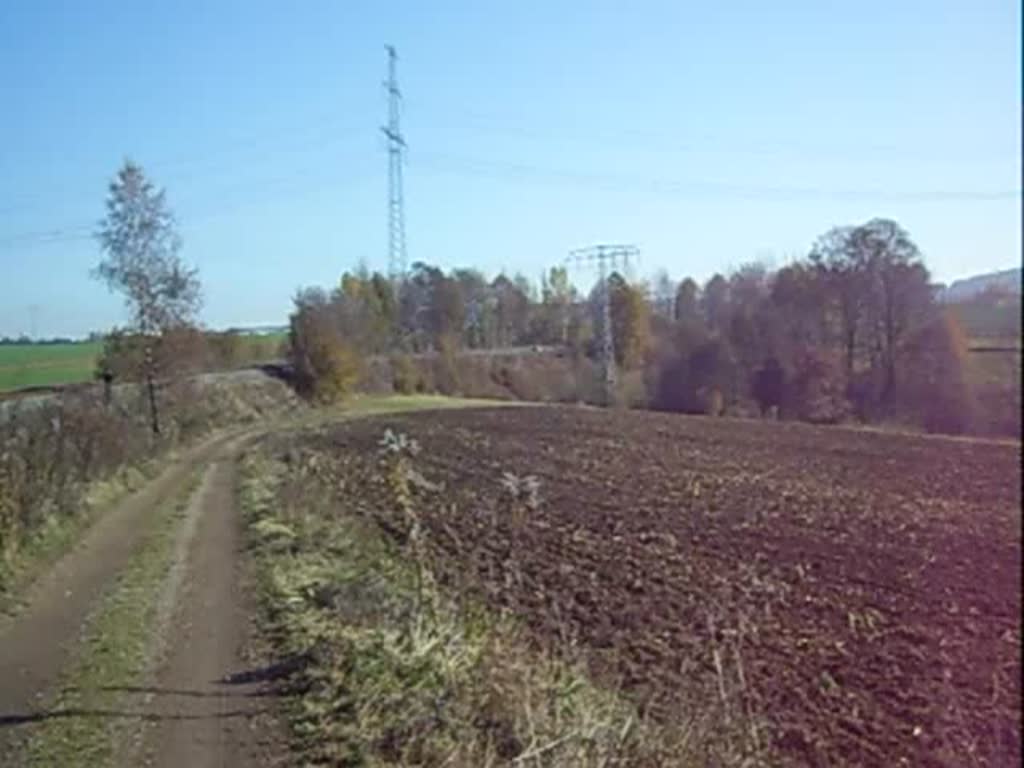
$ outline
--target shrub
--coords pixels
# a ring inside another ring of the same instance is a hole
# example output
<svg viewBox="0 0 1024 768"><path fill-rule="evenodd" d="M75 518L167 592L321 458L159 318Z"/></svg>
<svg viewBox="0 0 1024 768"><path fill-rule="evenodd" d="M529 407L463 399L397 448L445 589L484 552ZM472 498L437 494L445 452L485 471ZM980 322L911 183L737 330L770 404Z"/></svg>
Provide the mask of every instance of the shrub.
<svg viewBox="0 0 1024 768"><path fill-rule="evenodd" d="M326 343L317 349L314 359L312 394L317 401L324 403L335 403L351 392L353 386L359 375L359 361L357 355L349 346L339 341Z"/></svg>
<svg viewBox="0 0 1024 768"><path fill-rule="evenodd" d="M242 363L246 354L245 348L246 344L242 337L237 331L229 330L224 332L207 334L207 340L211 361L216 367L227 368L233 368Z"/></svg>
<svg viewBox="0 0 1024 768"><path fill-rule="evenodd" d="M735 364L728 346L719 340L711 339L698 345L688 354L684 352L662 364L648 377L655 383L650 403L658 409L691 413L723 413L728 393L735 375Z"/></svg>
<svg viewBox="0 0 1024 768"><path fill-rule="evenodd" d="M646 408L649 403L648 391L643 370L621 371L618 383L617 401L624 407L634 409Z"/></svg>
<svg viewBox="0 0 1024 768"><path fill-rule="evenodd" d="M711 416L721 416L725 414L724 398L721 391L717 388L711 387L702 387L696 391L696 399L700 413Z"/></svg>
<svg viewBox="0 0 1024 768"><path fill-rule="evenodd" d="M144 380L146 367L146 351L148 347L153 360L153 370L156 377L161 379L190 374L206 369L214 357L203 333L194 327L182 325L167 328L159 335L144 335L115 328L104 339L104 344L97 363L97 373L110 373L115 382L131 382Z"/></svg>
<svg viewBox="0 0 1024 768"><path fill-rule="evenodd" d="M955 316L947 311L923 328L912 340L907 353L911 362L902 395L920 415L922 425L930 432L959 434L971 431L974 420L974 397L966 375L968 348L966 337Z"/></svg>
<svg viewBox="0 0 1024 768"><path fill-rule="evenodd" d="M306 291L295 298L296 309L290 318L288 358L293 366L297 390L304 396L322 403L330 403L339 400L352 390L360 375L360 359L353 347L342 338L334 309L320 291Z"/></svg>
<svg viewBox="0 0 1024 768"><path fill-rule="evenodd" d="M395 355L391 357L390 363L392 378L392 387L395 392L408 395L421 391L421 377L414 362L409 355Z"/></svg>
<svg viewBox="0 0 1024 768"><path fill-rule="evenodd" d="M440 339L438 352L433 360L434 382L437 391L445 395L458 395L461 390L461 383L457 359L457 346L453 337L446 335Z"/></svg>

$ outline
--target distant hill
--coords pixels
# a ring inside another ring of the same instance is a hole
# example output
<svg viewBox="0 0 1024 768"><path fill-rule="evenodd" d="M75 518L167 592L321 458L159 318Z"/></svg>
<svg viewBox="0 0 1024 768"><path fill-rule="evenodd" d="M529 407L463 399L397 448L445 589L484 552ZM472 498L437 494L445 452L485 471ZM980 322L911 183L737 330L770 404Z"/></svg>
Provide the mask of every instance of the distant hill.
<svg viewBox="0 0 1024 768"><path fill-rule="evenodd" d="M955 281L942 291L942 300L948 303L954 303L968 301L987 291L993 291L1006 292L1020 295L1022 291L1022 268L1012 268L1005 270L978 275Z"/></svg>

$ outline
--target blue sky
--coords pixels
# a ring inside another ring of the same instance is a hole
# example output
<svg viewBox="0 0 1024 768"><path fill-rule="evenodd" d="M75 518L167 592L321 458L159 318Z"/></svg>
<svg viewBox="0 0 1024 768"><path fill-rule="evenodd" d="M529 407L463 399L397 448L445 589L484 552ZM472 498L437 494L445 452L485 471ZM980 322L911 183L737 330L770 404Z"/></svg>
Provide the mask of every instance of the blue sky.
<svg viewBox="0 0 1024 768"><path fill-rule="evenodd" d="M705 277L756 258L784 264L831 226L888 215L908 228L940 281L1019 264L1021 252L1021 18L1016 0L813 2L388 2L64 2L4 0L0 13L0 333L80 334L124 321L121 302L88 276L99 255L88 235L102 214L106 183L127 155L139 161L166 193L181 223L185 258L200 268L205 287L204 322L211 326L284 322L296 287L331 284L362 259L372 268L386 268L386 152L378 129L385 117L385 43L397 46L409 153L406 184L409 259L537 275L573 248L601 241L635 242L643 251L637 273Z"/></svg>

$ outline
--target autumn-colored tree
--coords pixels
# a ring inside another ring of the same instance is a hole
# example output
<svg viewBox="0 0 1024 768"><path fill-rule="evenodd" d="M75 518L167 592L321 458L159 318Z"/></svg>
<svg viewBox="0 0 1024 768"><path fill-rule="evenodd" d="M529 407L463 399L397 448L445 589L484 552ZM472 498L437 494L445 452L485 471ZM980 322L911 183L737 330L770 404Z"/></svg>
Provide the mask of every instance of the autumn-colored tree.
<svg viewBox="0 0 1024 768"><path fill-rule="evenodd" d="M817 240L810 256L811 265L824 277L822 282L834 311L842 346L847 380L865 379L861 372L867 367L877 369L878 375L869 377L880 382L879 390L874 396L882 401L892 395L896 387L899 356L905 341L927 317L933 301L928 272L924 266L918 249L907 232L894 221L887 219L874 219L858 226L835 227Z"/></svg>
<svg viewBox="0 0 1024 768"><path fill-rule="evenodd" d="M627 370L638 368L642 364L651 345L650 316L650 307L644 294L640 287L630 284L617 272L608 277L608 285L614 350L617 364Z"/></svg>
<svg viewBox="0 0 1024 768"><path fill-rule="evenodd" d="M543 276L541 297L543 302L542 341L549 343L567 344L569 336L570 311L575 297L575 290L569 279L566 267L553 267Z"/></svg>
<svg viewBox="0 0 1024 768"><path fill-rule="evenodd" d="M868 325L867 333L870 344L869 352L872 365L881 369L883 380L882 398L886 399L894 393L897 382L897 368L903 345L908 336L925 322L932 305L932 293L929 274L922 261L920 251L907 232L897 222L887 219L874 219L853 230L851 244L859 259L866 264L871 281L866 310Z"/></svg>
<svg viewBox="0 0 1024 768"><path fill-rule="evenodd" d="M296 387L301 394L318 402L329 403L339 400L353 389L360 373L360 360L355 349L342 335L336 307L320 289L308 289L300 292L294 299L295 308L290 317L288 358L293 368Z"/></svg>
<svg viewBox="0 0 1024 768"><path fill-rule="evenodd" d="M149 404L151 428L154 434L161 433L157 391L157 378L174 376L180 371L168 351L159 349L166 334L173 329L182 329L193 325L201 303L201 288L196 269L188 267L180 258L181 239L164 191L155 188L140 166L127 160L109 186L105 215L96 236L104 257L94 270L94 276L106 283L109 288L122 294L131 316L131 332L144 339L142 354L136 378L145 379ZM112 372L107 368L101 372L107 376ZM157 366L161 358L165 364Z"/></svg>
<svg viewBox="0 0 1024 768"><path fill-rule="evenodd" d="M394 346L397 326L397 308L392 285L385 277L378 273L370 274L364 266L360 266L356 271L344 273L337 289L330 299L335 306L340 329L350 344L364 354L381 354Z"/></svg>
<svg viewBox="0 0 1024 768"><path fill-rule="evenodd" d="M947 311L941 313L915 335L908 347L908 356L911 362L907 379L902 388L905 394L904 399L919 410L923 425L928 431L956 434L972 431L974 412L974 398L967 375L968 343L965 333L953 312Z"/></svg>

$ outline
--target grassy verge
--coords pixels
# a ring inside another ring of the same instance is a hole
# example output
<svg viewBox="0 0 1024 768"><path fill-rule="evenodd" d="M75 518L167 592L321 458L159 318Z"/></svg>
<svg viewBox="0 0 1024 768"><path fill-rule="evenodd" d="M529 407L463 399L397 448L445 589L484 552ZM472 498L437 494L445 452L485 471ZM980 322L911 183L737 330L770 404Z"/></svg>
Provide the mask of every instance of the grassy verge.
<svg viewBox="0 0 1024 768"><path fill-rule="evenodd" d="M81 506L74 514L49 516L41 528L33 532L20 549L5 559L0 559L0 618L16 614L23 605L27 587L72 549L82 538L84 534L106 510L142 486L159 472L165 463L153 460L139 466L123 468L110 477L91 483L85 490Z"/></svg>
<svg viewBox="0 0 1024 768"><path fill-rule="evenodd" d="M170 464L178 459L183 449L175 448L163 454L149 458L136 465L122 467L110 476L87 484L82 491L81 502L74 508L74 513L47 516L42 527L32 533L20 548L5 558L0 558L0 620L12 618L24 606L29 586L76 546L87 532L105 512L155 478Z"/></svg>
<svg viewBox="0 0 1024 768"><path fill-rule="evenodd" d="M80 645L63 679L60 692L47 717L31 732L26 751L28 765L93 768L112 764L119 733L138 714L123 707L123 689L138 686L144 682L157 618L161 588L173 560L175 535L200 476L197 472L183 491L158 510L151 523L152 528L116 583L102 599L85 624Z"/></svg>
<svg viewBox="0 0 1024 768"><path fill-rule="evenodd" d="M423 395L357 395L345 400L341 405L312 412L316 418L335 420L339 418L366 416L389 413L398 413L423 410L440 410L479 407L512 407L538 404L513 401L475 398L467 398L425 394Z"/></svg>
<svg viewBox="0 0 1024 768"><path fill-rule="evenodd" d="M277 424L273 432L280 434L287 432L296 433L327 426L350 419L392 413L482 407L512 407L539 404L472 398L464 398L439 395L370 395L356 394L335 405L312 408Z"/></svg>
<svg viewBox="0 0 1024 768"><path fill-rule="evenodd" d="M294 737L295 763L308 765L585 766L648 766L685 764L686 730L670 731L641 721L631 704L590 682L581 666L535 648L518 625L440 587L415 547L399 543L358 511L359 499L347 498L323 458L282 444L279 459L266 444L249 452L242 463L241 502L254 558L262 624L277 653L295 664L285 711Z"/></svg>

